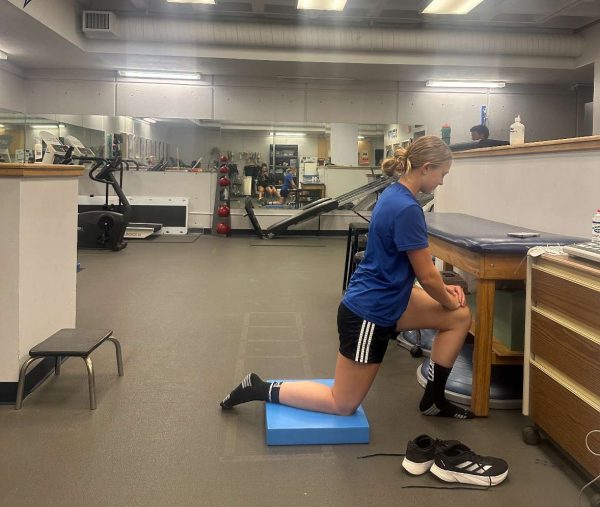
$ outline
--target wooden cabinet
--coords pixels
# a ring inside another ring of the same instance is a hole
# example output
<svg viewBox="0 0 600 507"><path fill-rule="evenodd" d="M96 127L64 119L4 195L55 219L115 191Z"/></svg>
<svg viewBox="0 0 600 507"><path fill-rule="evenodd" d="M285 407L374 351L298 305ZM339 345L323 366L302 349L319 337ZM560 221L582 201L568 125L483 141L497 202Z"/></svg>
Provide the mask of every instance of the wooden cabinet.
<svg viewBox="0 0 600 507"><path fill-rule="evenodd" d="M600 460L586 449L585 438L589 431L600 429L600 266L564 256L543 256L528 260L527 306L525 348L525 375L523 412L557 444L591 475L600 475ZM589 437L590 448L597 450L600 446L600 438L597 433Z"/></svg>

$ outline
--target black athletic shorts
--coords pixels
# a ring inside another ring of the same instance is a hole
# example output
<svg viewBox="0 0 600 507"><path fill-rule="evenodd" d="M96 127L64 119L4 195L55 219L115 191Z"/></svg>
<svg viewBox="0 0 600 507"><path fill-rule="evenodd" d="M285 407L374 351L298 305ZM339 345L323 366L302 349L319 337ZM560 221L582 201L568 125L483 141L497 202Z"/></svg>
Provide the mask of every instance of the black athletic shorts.
<svg viewBox="0 0 600 507"><path fill-rule="evenodd" d="M289 194L289 189L281 189L280 191L280 195L283 197L287 197Z"/></svg>
<svg viewBox="0 0 600 507"><path fill-rule="evenodd" d="M385 354L389 340L396 336L396 326L385 327L379 326L362 318L351 311L341 302L338 309L338 315L337 319L340 344L339 351L343 356L356 362L363 363L381 363Z"/></svg>

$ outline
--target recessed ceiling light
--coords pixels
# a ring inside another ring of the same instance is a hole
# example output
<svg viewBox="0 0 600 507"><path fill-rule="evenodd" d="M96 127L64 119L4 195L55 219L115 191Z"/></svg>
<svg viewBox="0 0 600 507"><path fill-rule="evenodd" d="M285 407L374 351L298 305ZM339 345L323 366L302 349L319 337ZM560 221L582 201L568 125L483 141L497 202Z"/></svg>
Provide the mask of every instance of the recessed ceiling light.
<svg viewBox="0 0 600 507"><path fill-rule="evenodd" d="M166 2L173 3L194 4L200 4L215 5L215 0L166 0L168 1Z"/></svg>
<svg viewBox="0 0 600 507"><path fill-rule="evenodd" d="M152 79L171 80L200 80L202 76L198 73L165 72L157 71L147 71L125 70L119 70L118 72L119 76L134 78Z"/></svg>
<svg viewBox="0 0 600 507"><path fill-rule="evenodd" d="M148 123L154 124L157 123L157 120L153 118L146 117L142 120Z"/></svg>
<svg viewBox="0 0 600 507"><path fill-rule="evenodd" d="M433 0L423 11L424 14L438 14L461 15L467 14L484 0Z"/></svg>
<svg viewBox="0 0 600 507"><path fill-rule="evenodd" d="M8 59L8 55L5 53L1 51L0 52L0 60L6 60Z"/></svg>
<svg viewBox="0 0 600 507"><path fill-rule="evenodd" d="M430 80L426 82L426 86L431 87L438 87L461 88L501 88L505 87L506 83L504 82L478 81L448 81Z"/></svg>
<svg viewBox="0 0 600 507"><path fill-rule="evenodd" d="M322 10L341 11L345 8L346 0L298 0L297 7L298 10Z"/></svg>

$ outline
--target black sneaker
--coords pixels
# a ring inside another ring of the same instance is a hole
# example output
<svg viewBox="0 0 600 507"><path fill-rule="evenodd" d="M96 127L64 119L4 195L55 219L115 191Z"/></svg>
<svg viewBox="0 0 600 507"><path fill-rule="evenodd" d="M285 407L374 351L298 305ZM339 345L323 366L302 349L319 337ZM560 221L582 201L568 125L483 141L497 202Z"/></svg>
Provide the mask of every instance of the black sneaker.
<svg viewBox="0 0 600 507"><path fill-rule="evenodd" d="M408 442L405 457L402 463L402 467L411 475L421 475L429 471L434 462L435 455L443 449L460 442L453 440L448 441L435 439L425 434L419 436Z"/></svg>
<svg viewBox="0 0 600 507"><path fill-rule="evenodd" d="M479 455L475 453L466 446L460 442L445 448L436 453L435 459L430 471L437 477L446 482L456 482L484 486L492 486L500 484L508 476L508 464L503 459Z"/></svg>

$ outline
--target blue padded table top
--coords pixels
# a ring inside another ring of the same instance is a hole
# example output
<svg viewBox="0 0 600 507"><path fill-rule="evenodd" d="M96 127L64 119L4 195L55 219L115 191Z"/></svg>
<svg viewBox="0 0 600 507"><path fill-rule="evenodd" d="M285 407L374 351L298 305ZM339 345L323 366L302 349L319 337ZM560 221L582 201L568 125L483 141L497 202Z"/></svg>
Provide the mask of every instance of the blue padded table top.
<svg viewBox="0 0 600 507"><path fill-rule="evenodd" d="M559 246L587 241L583 238L553 234L475 217L467 214L434 212L425 214L428 230L431 236L478 253L493 253L526 254L529 249L536 246ZM535 237L522 238L507 236L514 232L536 232L540 235Z"/></svg>

